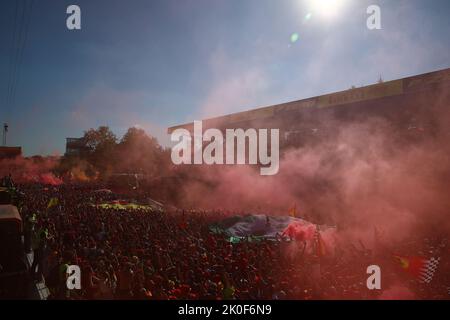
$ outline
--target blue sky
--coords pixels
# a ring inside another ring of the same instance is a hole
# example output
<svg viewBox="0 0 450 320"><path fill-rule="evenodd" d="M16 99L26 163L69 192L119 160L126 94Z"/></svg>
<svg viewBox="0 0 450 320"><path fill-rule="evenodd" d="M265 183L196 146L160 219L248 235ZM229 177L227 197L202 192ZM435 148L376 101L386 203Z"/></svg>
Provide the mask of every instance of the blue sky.
<svg viewBox="0 0 450 320"><path fill-rule="evenodd" d="M140 125L164 144L169 140L164 131L169 126L194 120L300 99L376 82L380 75L385 81L450 67L450 2L446 0L344 0L336 10L319 10L311 4L313 0L97 0L34 0L29 29L13 102L6 103L9 78L15 4L14 0L3 0L0 5L0 122L10 122L9 145L22 145L26 155L64 153L65 137L81 136L84 130L106 124L120 137L129 126ZM66 27L66 8L71 4L80 5L82 30L69 32ZM368 30L366 26L366 9L372 3L381 7L382 30ZM292 44L290 40L293 33L298 33L298 40Z"/></svg>

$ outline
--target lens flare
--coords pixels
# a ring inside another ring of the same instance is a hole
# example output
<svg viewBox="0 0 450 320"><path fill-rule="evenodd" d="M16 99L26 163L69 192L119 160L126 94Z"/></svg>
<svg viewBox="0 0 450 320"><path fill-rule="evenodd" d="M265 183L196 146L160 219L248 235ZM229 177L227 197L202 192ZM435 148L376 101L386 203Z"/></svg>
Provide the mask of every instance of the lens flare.
<svg viewBox="0 0 450 320"><path fill-rule="evenodd" d="M311 9L314 14L321 16L325 18L330 18L335 16L339 14L343 6L347 1L348 0L309 0L310 2Z"/></svg>

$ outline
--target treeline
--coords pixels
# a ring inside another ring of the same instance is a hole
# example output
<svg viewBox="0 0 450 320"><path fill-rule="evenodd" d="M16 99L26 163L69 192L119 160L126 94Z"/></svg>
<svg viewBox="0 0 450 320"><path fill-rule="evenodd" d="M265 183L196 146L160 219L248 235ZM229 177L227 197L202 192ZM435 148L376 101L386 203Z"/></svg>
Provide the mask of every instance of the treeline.
<svg viewBox="0 0 450 320"><path fill-rule="evenodd" d="M142 129L134 127L129 128L120 140L107 126L101 126L96 129L90 129L84 132L82 139L80 140L79 153L62 157L60 162L56 170L59 175L73 175L88 179L96 177L106 177L113 173L124 173L143 174L148 178L155 178L163 175L169 170L170 162L170 150L164 148L158 143L157 139L149 135Z"/></svg>

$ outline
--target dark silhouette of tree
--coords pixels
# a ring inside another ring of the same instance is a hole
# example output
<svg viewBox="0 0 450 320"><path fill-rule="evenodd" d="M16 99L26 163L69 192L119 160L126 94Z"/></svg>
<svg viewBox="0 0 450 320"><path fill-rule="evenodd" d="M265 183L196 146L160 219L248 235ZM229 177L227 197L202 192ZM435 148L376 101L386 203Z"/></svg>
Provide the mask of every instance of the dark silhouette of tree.
<svg viewBox="0 0 450 320"><path fill-rule="evenodd" d="M125 134L118 145L119 160L117 169L122 172L129 173L142 173L151 176L156 176L160 170L162 163L163 148L158 143L157 139L148 135L143 129L132 127Z"/></svg>
<svg viewBox="0 0 450 320"><path fill-rule="evenodd" d="M87 161L99 170L100 174L104 175L112 171L115 158L115 152L117 144L117 138L113 132L106 126L101 126L97 129L90 129L84 133L83 140L85 144L87 152L86 159Z"/></svg>
<svg viewBox="0 0 450 320"><path fill-rule="evenodd" d="M127 131L119 142L115 134L106 126L101 126L97 129L90 129L84 132L82 139L83 147L81 148L82 152L76 155L68 155L62 158L58 167L58 172L62 174L69 173L74 167L82 167L84 171L89 170L93 175L98 173L103 177L107 178L110 174L115 173L142 174L148 179L152 179L163 176L167 173L171 165L170 156L170 150L162 148L159 144L156 138L149 135L142 129L134 127L128 129Z"/></svg>

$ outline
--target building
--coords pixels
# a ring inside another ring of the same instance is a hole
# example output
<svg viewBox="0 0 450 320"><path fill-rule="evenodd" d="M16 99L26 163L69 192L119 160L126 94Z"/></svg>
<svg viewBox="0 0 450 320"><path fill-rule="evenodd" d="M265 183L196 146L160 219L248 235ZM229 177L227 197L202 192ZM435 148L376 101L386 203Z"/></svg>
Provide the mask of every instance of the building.
<svg viewBox="0 0 450 320"><path fill-rule="evenodd" d="M65 156L78 156L86 150L86 147L83 138L66 138L66 149Z"/></svg>
<svg viewBox="0 0 450 320"><path fill-rule="evenodd" d="M410 136L423 132L432 134L436 127L436 121L449 116L448 108L450 104L450 68L438 71L386 82L381 82L371 85L296 101L285 103L203 120L203 130L210 128L226 129L247 128L264 129L276 128L280 130L280 146L282 150L289 147L297 147L310 143L315 143L333 137L341 127L351 123L360 123L375 117L383 119L400 134ZM183 128L193 132L193 122L168 128L169 134L178 128Z"/></svg>
<svg viewBox="0 0 450 320"><path fill-rule="evenodd" d="M22 148L20 147L13 147L1 146L0 149L0 159L10 159L22 156Z"/></svg>

